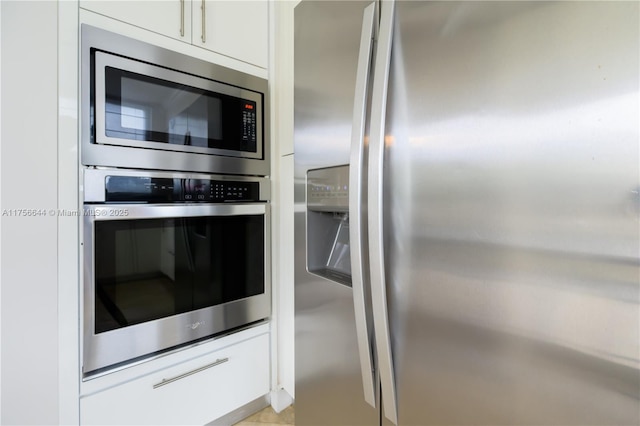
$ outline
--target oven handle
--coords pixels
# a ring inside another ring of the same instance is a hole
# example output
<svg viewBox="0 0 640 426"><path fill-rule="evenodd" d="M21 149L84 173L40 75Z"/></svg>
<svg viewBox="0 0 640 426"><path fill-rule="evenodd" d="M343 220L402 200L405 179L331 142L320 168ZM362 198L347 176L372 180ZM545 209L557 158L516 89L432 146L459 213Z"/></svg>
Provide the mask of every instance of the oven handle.
<svg viewBox="0 0 640 426"><path fill-rule="evenodd" d="M267 203L253 204L235 203L233 204L127 204L105 205L85 205L81 215L93 221L106 221L140 219L175 218L209 216L233 216L266 214L267 210Z"/></svg>

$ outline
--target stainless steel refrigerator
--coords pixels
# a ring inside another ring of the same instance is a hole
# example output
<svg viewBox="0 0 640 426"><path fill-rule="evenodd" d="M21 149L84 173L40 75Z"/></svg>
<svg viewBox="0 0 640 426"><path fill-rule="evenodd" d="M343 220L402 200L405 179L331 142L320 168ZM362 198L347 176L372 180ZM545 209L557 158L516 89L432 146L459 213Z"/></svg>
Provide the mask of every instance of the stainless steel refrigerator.
<svg viewBox="0 0 640 426"><path fill-rule="evenodd" d="M460 2L452 1L303 1L295 8L295 267L296 423L303 425L470 425L636 425L640 423L640 301L639 2L604 1Z"/></svg>

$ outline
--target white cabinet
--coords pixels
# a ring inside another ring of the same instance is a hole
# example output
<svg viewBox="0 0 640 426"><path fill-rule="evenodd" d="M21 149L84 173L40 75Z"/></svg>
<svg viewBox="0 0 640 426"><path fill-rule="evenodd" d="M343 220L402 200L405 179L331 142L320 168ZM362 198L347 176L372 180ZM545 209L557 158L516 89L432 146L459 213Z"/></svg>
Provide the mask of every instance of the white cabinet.
<svg viewBox="0 0 640 426"><path fill-rule="evenodd" d="M136 425L151 424L155 425L168 424L175 425L206 424L268 393L270 388L269 333L264 333L249 339L154 372L118 385L110 387L81 398L80 407L81 424Z"/></svg>
<svg viewBox="0 0 640 426"><path fill-rule="evenodd" d="M80 0L80 7L87 10L195 45L238 60L264 68L268 66L268 0L163 0L141 1L94 0Z"/></svg>
<svg viewBox="0 0 640 426"><path fill-rule="evenodd" d="M193 17L193 43L200 46L224 55L229 56L267 69L268 59L268 5L267 0L250 1L210 1L194 0Z"/></svg>
<svg viewBox="0 0 640 426"><path fill-rule="evenodd" d="M191 28L191 1L184 0L151 1L139 0L129 1L107 0L80 0L80 7L108 17L177 39L190 43L192 39Z"/></svg>

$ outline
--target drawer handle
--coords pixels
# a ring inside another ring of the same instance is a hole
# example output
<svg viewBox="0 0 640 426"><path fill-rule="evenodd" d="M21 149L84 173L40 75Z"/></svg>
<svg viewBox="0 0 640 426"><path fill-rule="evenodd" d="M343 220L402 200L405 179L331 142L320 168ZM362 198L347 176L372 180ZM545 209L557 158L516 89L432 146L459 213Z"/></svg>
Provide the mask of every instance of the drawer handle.
<svg viewBox="0 0 640 426"><path fill-rule="evenodd" d="M196 374L207 369L211 368L229 361L229 358L223 358L219 359L212 363L191 371L169 379L164 379L159 383L153 385L153 389L156 389L160 387L171 383L191 375Z"/></svg>

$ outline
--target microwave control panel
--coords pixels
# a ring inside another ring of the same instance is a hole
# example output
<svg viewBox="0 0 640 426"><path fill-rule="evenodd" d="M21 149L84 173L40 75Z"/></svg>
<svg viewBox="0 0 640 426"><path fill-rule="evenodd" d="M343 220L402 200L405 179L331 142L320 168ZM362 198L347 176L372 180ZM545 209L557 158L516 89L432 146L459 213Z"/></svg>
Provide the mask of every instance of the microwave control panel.
<svg viewBox="0 0 640 426"><path fill-rule="evenodd" d="M174 203L181 203L200 202L213 203L236 202L253 202L260 201L259 182L218 180L187 178L167 178L136 176L107 176L105 180L105 202Z"/></svg>
<svg viewBox="0 0 640 426"><path fill-rule="evenodd" d="M245 143L250 142L254 144L256 143L256 128L257 124L256 111L256 103L251 101L247 101L245 100L243 105L242 112L242 139Z"/></svg>

